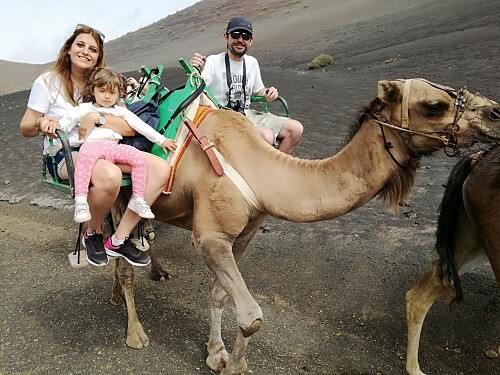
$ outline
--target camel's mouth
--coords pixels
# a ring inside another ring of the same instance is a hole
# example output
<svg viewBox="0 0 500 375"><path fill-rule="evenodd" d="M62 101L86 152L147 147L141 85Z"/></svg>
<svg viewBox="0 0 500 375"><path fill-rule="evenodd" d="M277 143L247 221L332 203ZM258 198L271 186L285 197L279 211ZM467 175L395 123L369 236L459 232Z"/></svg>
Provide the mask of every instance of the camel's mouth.
<svg viewBox="0 0 500 375"><path fill-rule="evenodd" d="M491 107L493 106L488 106L483 108L483 116L486 120L488 125L485 131L485 135L490 139L496 141L500 141L500 106Z"/></svg>

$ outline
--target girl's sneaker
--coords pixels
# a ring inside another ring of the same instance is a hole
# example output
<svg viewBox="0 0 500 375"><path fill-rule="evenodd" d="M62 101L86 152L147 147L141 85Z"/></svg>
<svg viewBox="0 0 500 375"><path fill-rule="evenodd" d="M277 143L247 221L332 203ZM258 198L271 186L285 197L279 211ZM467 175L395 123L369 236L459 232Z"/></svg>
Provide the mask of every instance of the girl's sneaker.
<svg viewBox="0 0 500 375"><path fill-rule="evenodd" d="M136 213L143 218L151 219L155 217L146 201L141 197L135 197L137 198L133 198L129 201L128 208Z"/></svg>
<svg viewBox="0 0 500 375"><path fill-rule="evenodd" d="M87 202L87 198L83 196L79 196L75 198L75 207L74 218L75 222L80 223L86 222L90 220L91 219L91 215L89 209L88 203Z"/></svg>
<svg viewBox="0 0 500 375"><path fill-rule="evenodd" d="M131 242L129 238L126 238L123 244L118 246L113 245L111 237L109 237L105 245L106 254L112 257L122 257L129 263L135 266L145 266L149 264L151 260L149 256L145 253L137 249L137 247Z"/></svg>

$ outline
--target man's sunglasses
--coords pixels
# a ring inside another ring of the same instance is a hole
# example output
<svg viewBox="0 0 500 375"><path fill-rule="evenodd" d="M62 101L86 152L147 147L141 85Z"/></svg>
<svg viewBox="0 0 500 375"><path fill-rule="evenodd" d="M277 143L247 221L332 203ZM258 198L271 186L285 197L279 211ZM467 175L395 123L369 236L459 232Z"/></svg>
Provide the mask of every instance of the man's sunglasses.
<svg viewBox="0 0 500 375"><path fill-rule="evenodd" d="M247 32L239 31L232 31L230 34L233 39L237 40L241 36L243 40L248 41L252 36L252 34Z"/></svg>
<svg viewBox="0 0 500 375"><path fill-rule="evenodd" d="M94 28L85 24L80 23L76 26L75 31L82 29L88 29L98 34L100 38L102 43L104 43L105 35L101 32Z"/></svg>

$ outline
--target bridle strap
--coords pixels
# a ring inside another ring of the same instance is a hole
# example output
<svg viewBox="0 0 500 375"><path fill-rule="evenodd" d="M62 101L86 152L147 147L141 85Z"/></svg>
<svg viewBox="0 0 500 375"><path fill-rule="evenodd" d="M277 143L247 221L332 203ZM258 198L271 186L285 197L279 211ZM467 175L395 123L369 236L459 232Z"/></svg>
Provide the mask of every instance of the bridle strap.
<svg viewBox="0 0 500 375"><path fill-rule="evenodd" d="M409 129L409 116L408 111L409 101L410 91L412 79L408 79L404 81L404 87L402 103L401 125L401 127L405 129Z"/></svg>
<svg viewBox="0 0 500 375"><path fill-rule="evenodd" d="M392 143L389 141L388 143L383 126L380 124L378 124L380 128L382 135L383 139L384 147L391 158L399 168L404 169L404 167L395 157L391 151L391 150L393 147Z"/></svg>
<svg viewBox="0 0 500 375"><path fill-rule="evenodd" d="M401 133L406 133L414 135L418 135L439 140L446 146L457 147L449 138L454 134L453 129L449 131L426 132L414 131L409 128L409 99L412 79L403 80L404 84L401 113L401 126L396 126L382 116L384 121L379 120L377 117L381 113L371 113L372 120L381 128L382 135L383 137L384 147L389 154L392 160L401 168L403 167L401 163L397 161L391 151L393 145L387 141L383 127L387 127L397 130ZM424 79L417 78L417 79L425 82L436 88L437 88L446 92L455 98L455 113L453 125L453 128L457 125L458 121L467 107L466 96L467 91L465 87L458 91L455 90L446 86L435 84ZM447 135L438 135L443 133Z"/></svg>
<svg viewBox="0 0 500 375"><path fill-rule="evenodd" d="M441 136L429 133L414 131L409 129L405 129L401 127L392 124L388 122L385 122L381 121L374 117L372 117L373 121L380 125L383 125L390 128L403 132L411 134L423 136L425 137L437 139L441 141L446 145L450 144L449 143L449 139L446 135L441 135ZM441 132L437 132L435 133L439 133Z"/></svg>

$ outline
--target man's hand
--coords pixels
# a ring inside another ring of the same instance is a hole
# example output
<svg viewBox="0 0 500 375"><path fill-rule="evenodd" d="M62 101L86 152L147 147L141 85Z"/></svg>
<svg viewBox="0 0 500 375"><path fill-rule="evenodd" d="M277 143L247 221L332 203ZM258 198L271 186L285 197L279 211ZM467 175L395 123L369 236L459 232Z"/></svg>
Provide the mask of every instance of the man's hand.
<svg viewBox="0 0 500 375"><path fill-rule="evenodd" d="M86 141L88 136L94 127L97 122L99 118L99 113L95 111L93 111L84 116L86 117L84 117L80 122L78 132L79 140L83 140Z"/></svg>
<svg viewBox="0 0 500 375"><path fill-rule="evenodd" d="M202 71L206 61L206 56L202 55L196 52L190 60L190 65L196 68L199 68L200 71Z"/></svg>
<svg viewBox="0 0 500 375"><path fill-rule="evenodd" d="M170 139L166 139L162 144L161 147L166 154L167 150L167 149L173 152L174 151L176 150L177 146L177 145L174 140Z"/></svg>
<svg viewBox="0 0 500 375"><path fill-rule="evenodd" d="M267 98L268 102L270 102L274 100L279 96L278 91L275 87L268 87L270 88L265 88L261 94L261 96L263 96Z"/></svg>

